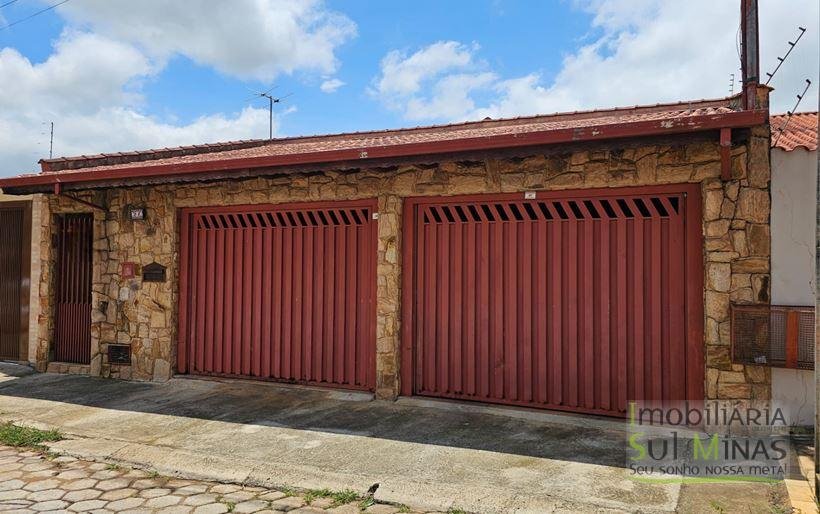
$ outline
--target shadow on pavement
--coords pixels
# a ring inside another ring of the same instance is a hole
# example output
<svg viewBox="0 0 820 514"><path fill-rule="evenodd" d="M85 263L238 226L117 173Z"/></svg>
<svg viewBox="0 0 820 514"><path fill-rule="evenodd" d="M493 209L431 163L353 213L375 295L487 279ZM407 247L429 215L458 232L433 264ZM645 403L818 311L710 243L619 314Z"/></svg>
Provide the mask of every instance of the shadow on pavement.
<svg viewBox="0 0 820 514"><path fill-rule="evenodd" d="M102 379L82 376L33 373L0 382L0 397L44 400L114 410L158 414L248 425L271 426L358 436L517 455L620 467L624 467L625 435L612 421L598 422L591 418L581 419L569 417L567 423L514 417L470 411L462 408L444 408L402 404L383 401L355 401L357 395L247 381L222 381L175 379L163 384ZM0 364L0 376L22 375L14 364Z"/></svg>

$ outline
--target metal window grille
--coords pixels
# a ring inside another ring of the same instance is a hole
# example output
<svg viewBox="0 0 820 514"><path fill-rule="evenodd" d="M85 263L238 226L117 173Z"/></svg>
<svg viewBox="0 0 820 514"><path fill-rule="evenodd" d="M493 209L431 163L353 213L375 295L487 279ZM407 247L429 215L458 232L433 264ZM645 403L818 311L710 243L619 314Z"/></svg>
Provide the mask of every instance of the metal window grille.
<svg viewBox="0 0 820 514"><path fill-rule="evenodd" d="M732 359L734 363L798 369L814 369L814 307L765 305L733 305L731 311Z"/></svg>

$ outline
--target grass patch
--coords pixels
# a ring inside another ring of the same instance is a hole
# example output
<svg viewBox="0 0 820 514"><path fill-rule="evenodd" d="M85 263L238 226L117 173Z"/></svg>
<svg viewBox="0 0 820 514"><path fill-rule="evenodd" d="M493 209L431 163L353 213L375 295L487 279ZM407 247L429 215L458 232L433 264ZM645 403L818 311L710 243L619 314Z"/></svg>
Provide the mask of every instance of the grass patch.
<svg viewBox="0 0 820 514"><path fill-rule="evenodd" d="M105 468L106 470L117 471L122 469L121 466L115 463L108 463Z"/></svg>
<svg viewBox="0 0 820 514"><path fill-rule="evenodd" d="M372 496L371 497L367 497L363 499L359 502L359 509L362 511L366 510L369 507L375 504L376 502Z"/></svg>
<svg viewBox="0 0 820 514"><path fill-rule="evenodd" d="M331 497L333 498L334 503L333 507L346 504L359 500L360 496L355 492L351 490L347 489L346 490L333 493Z"/></svg>
<svg viewBox="0 0 820 514"><path fill-rule="evenodd" d="M7 446L32 449L43 452L47 452L47 447L42 443L49 442L59 441L64 439L58 430L41 430L34 428L15 425L11 422L7 422L0 424L0 443Z"/></svg>
<svg viewBox="0 0 820 514"><path fill-rule="evenodd" d="M404 504L402 504L398 506L399 508L398 512L401 513L408 513L410 512L410 508L406 505Z"/></svg>
<svg viewBox="0 0 820 514"><path fill-rule="evenodd" d="M308 505L317 499L322 498L329 497L332 492L328 489L313 489L306 492L303 497L305 501Z"/></svg>
<svg viewBox="0 0 820 514"><path fill-rule="evenodd" d="M334 491L324 488L326 489L315 489L307 491L304 495L304 499L307 504L310 504L317 499L322 498L331 498L333 501L332 507L335 507L360 500L361 496L354 491L347 489L340 491Z"/></svg>
<svg viewBox="0 0 820 514"><path fill-rule="evenodd" d="M467 514L467 512L462 509L458 508L452 507L448 509L447 514Z"/></svg>

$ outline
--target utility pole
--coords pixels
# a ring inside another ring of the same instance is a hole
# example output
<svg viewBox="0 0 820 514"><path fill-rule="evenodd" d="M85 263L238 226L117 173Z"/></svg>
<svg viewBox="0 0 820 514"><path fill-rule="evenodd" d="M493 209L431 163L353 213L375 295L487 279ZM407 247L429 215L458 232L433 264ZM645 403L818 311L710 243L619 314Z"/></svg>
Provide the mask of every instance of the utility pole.
<svg viewBox="0 0 820 514"><path fill-rule="evenodd" d="M741 0L741 42L742 88L743 109L752 110L756 108L756 93L759 80L759 45L758 22L758 0Z"/></svg>
<svg viewBox="0 0 820 514"><path fill-rule="evenodd" d="M820 408L820 365L820 318L817 314L820 310L820 294L818 294L818 286L820 278L820 159L817 160L817 185L816 224L815 231L816 235L815 248L815 428L815 456L814 454L815 472L814 480L815 486L815 496L820 489ZM818 100L818 106L820 109L820 97Z"/></svg>
<svg viewBox="0 0 820 514"><path fill-rule="evenodd" d="M49 154L49 158L50 160L53 156L53 147L54 127L54 123L53 120L50 124L50 141Z"/></svg>

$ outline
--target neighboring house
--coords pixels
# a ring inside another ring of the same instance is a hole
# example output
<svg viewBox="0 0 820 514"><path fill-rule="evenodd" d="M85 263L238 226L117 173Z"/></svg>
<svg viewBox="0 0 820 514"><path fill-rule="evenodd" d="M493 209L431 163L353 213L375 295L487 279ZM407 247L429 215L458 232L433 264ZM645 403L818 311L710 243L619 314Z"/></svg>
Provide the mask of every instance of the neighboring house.
<svg viewBox="0 0 820 514"><path fill-rule="evenodd" d="M795 114L790 117L783 115L772 116L772 185L771 244L772 304L790 306L807 306L813 312L816 292L815 275L815 247L817 196L817 165L818 116L816 112ZM815 395L814 372L810 369L793 369L773 368L772 373L772 399L789 408L789 421L795 424L814 425ZM801 341L800 353L805 353L807 357L814 358L814 345L813 330L809 330L806 341Z"/></svg>
<svg viewBox="0 0 820 514"><path fill-rule="evenodd" d="M418 395L622 416L629 400L769 399L773 391L770 367L731 362L731 302L770 303L770 143L767 87L752 87L747 94L723 99L385 131L242 142L43 160L41 173L0 180L0 187L10 195L40 193L38 224L43 240L40 265L38 342L30 357L38 369L144 380L165 380L175 374L265 379L375 392L377 398Z"/></svg>

